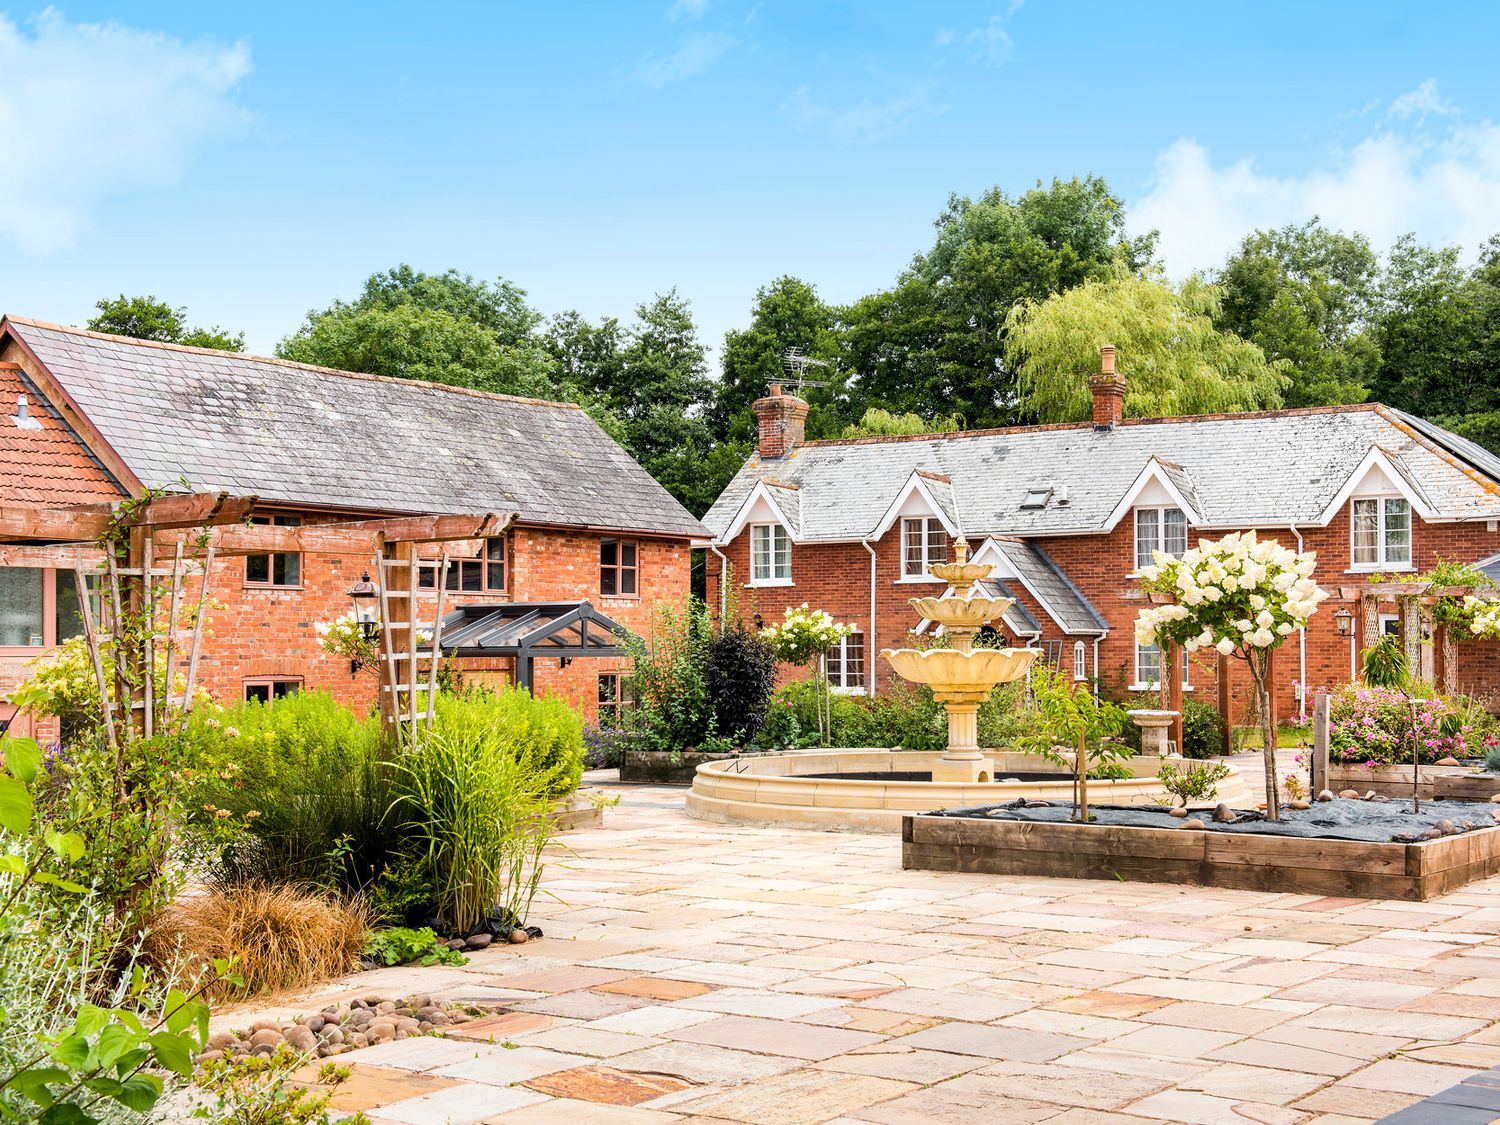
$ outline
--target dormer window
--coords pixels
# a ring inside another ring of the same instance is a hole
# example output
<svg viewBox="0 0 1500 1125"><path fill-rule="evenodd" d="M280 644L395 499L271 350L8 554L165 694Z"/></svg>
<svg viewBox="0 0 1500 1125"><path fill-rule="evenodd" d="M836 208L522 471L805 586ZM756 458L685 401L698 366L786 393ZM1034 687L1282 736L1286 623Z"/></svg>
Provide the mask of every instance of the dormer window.
<svg viewBox="0 0 1500 1125"><path fill-rule="evenodd" d="M926 578L929 566L948 561L949 537L941 521L936 518L917 517L902 519L903 569L903 578L914 579Z"/></svg>
<svg viewBox="0 0 1500 1125"><path fill-rule="evenodd" d="M1184 511L1175 507L1144 507L1135 509L1135 565L1137 570L1152 564L1155 550L1176 558L1180 558L1187 550L1187 521Z"/></svg>
<svg viewBox="0 0 1500 1125"><path fill-rule="evenodd" d="M791 547L790 538L785 528L777 523L750 524L751 585L791 585Z"/></svg>
<svg viewBox="0 0 1500 1125"><path fill-rule="evenodd" d="M1351 503L1351 559L1353 568L1369 570L1390 569L1406 569L1412 567L1412 532L1410 504L1403 497L1355 498Z"/></svg>

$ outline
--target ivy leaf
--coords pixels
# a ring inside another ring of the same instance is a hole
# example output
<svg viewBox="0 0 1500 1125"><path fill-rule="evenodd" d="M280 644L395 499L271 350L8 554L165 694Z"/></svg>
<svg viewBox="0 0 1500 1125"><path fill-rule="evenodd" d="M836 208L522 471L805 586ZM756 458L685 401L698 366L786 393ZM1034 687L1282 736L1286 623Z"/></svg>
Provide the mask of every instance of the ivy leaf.
<svg viewBox="0 0 1500 1125"><path fill-rule="evenodd" d="M191 1077L193 1054L191 1041L182 1036L168 1032L159 1032L151 1036L150 1041L151 1051L159 1064L185 1078Z"/></svg>
<svg viewBox="0 0 1500 1125"><path fill-rule="evenodd" d="M5 764L9 773L22 784L28 786L34 781L40 769L42 758L41 748L34 740L27 738L6 738L3 743Z"/></svg>
<svg viewBox="0 0 1500 1125"><path fill-rule="evenodd" d="M31 821L33 806L30 793L24 784L12 777L0 775L0 827L17 834L25 832Z"/></svg>

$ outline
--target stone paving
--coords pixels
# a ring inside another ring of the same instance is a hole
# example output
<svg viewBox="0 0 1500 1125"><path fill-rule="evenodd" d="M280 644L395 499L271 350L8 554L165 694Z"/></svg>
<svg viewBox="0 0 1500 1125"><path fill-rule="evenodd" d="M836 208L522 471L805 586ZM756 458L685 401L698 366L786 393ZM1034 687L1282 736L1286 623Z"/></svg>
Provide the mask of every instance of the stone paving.
<svg viewBox="0 0 1500 1125"><path fill-rule="evenodd" d="M704 824L682 813L682 789L622 787L602 829L567 835L556 852L532 919L548 932L544 941L483 951L462 968L398 969L360 975L282 1011L311 1011L324 996L419 992L502 1005L502 1012L463 1028L464 1038L400 1040L339 1056L355 1072L334 1103L388 1125L537 1122L547 1125L745 1125L1173 1122L1356 1125L1404 1110L1500 1062L1500 878L1431 903L1405 903L1134 884L901 871L896 837ZM1458 1116L1408 1117L1412 1121L1485 1122L1484 1093L1446 1104ZM239 1011L218 1017L239 1025L263 1014Z"/></svg>

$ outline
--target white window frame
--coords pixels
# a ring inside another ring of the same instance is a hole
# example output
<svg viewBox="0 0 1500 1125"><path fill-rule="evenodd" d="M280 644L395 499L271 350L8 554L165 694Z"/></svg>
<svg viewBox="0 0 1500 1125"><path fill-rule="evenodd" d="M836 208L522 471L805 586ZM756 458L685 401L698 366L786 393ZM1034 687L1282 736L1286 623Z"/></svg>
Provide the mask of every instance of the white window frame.
<svg viewBox="0 0 1500 1125"><path fill-rule="evenodd" d="M1133 562L1132 573L1138 573L1141 567L1151 563L1150 556L1143 562L1141 555L1142 539L1141 516L1147 512L1154 513L1155 527L1152 549L1179 558L1186 551L1188 542L1188 523L1185 511L1175 505L1148 505L1134 509ZM1182 519L1182 550L1172 551L1167 550L1166 533L1167 513L1176 513Z"/></svg>
<svg viewBox="0 0 1500 1125"><path fill-rule="evenodd" d="M1087 679L1087 658L1086 647L1083 641L1075 641L1073 648L1073 680L1078 681L1083 681Z"/></svg>
<svg viewBox="0 0 1500 1125"><path fill-rule="evenodd" d="M943 581L927 573L927 569L934 562L944 561L949 557L948 550L951 546L951 538L941 519L935 516L904 516L899 521L899 545L901 564L900 582L916 583L921 582L931 583ZM920 525L921 535L922 569L914 574L908 568L908 527L911 523ZM944 537L945 547L943 556L940 560L934 556L934 530Z"/></svg>
<svg viewBox="0 0 1500 1125"><path fill-rule="evenodd" d="M833 692L848 694L862 694L866 692L868 665L864 631L856 631L847 635L831 648L825 660L824 671ZM851 647L858 654L859 670L856 679L851 677L849 669L849 659ZM857 642L852 647L850 641Z"/></svg>
<svg viewBox="0 0 1500 1125"><path fill-rule="evenodd" d="M1413 506L1409 500L1398 495L1352 497L1349 502L1350 546L1350 571L1373 572L1388 571L1407 572L1416 570L1413 562L1415 551ZM1360 504L1376 504L1376 559L1372 562L1358 562L1356 551L1357 509ZM1388 553L1389 505L1394 504L1404 505L1406 514L1406 560L1398 562L1391 561Z"/></svg>
<svg viewBox="0 0 1500 1125"><path fill-rule="evenodd" d="M792 550L791 537L784 526L775 522L749 524L749 553L751 578L749 586L756 587L789 586L793 585L791 556ZM766 563L763 575L760 564ZM757 540L765 541L758 546Z"/></svg>
<svg viewBox="0 0 1500 1125"><path fill-rule="evenodd" d="M1400 615L1396 613L1379 613L1378 618L1378 632L1381 637L1390 636L1400 639L1401 635L1400 622Z"/></svg>
<svg viewBox="0 0 1500 1125"><path fill-rule="evenodd" d="M1162 653L1158 646L1146 646L1135 644L1134 673L1135 681L1129 688L1134 691L1159 691L1161 686L1159 678L1162 658ZM1192 691L1191 678L1191 662L1187 653L1183 651L1181 665L1181 673L1182 687L1184 691ZM1144 672L1143 655L1149 650L1154 650L1156 655L1157 679L1148 679Z"/></svg>

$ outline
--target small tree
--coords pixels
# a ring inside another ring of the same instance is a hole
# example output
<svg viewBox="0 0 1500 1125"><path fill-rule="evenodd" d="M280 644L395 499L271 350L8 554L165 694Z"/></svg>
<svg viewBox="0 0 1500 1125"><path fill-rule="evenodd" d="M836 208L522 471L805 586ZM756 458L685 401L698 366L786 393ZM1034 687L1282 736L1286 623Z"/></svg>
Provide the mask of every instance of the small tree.
<svg viewBox="0 0 1500 1125"><path fill-rule="evenodd" d="M1272 540L1260 541L1253 531L1231 534L1218 541L1202 541L1178 559L1156 551L1153 565L1141 568L1141 584L1146 591L1173 597L1174 603L1147 607L1137 616L1136 641L1144 645L1180 644L1187 653L1210 646L1223 655L1245 660L1256 685L1263 737L1268 817L1280 819L1279 796L1275 765L1276 737L1268 685L1272 654L1291 634L1302 628L1327 596L1310 577L1316 565L1315 552L1295 552Z"/></svg>
<svg viewBox="0 0 1500 1125"><path fill-rule="evenodd" d="M1413 812L1420 812L1419 790L1420 778L1420 741L1417 736L1416 699L1413 690L1414 686L1406 653L1394 637L1387 635L1365 653L1362 661L1361 676L1366 686L1384 688L1400 693L1407 703L1413 748L1413 779L1412 802Z"/></svg>
<svg viewBox="0 0 1500 1125"><path fill-rule="evenodd" d="M1115 769L1114 760L1129 756L1130 748L1106 740L1121 732L1127 719L1124 710L1115 704L1098 699L1087 685L1075 685L1058 675L1047 674L1045 669L1033 670L1033 701L1042 719L1042 732L1026 741L1027 749L1060 764L1070 765L1074 774L1075 806L1074 820L1089 822L1087 783L1091 761L1096 763L1093 770L1106 774ZM1072 762L1056 750L1059 743L1073 747Z"/></svg>
<svg viewBox="0 0 1500 1125"><path fill-rule="evenodd" d="M821 744L827 745L830 737L831 715L831 695L826 675L826 657L831 648L856 630L855 626L839 624L825 610L810 610L806 602L799 607L785 609L783 623L765 628L760 637L772 647L778 660L789 663L809 666L813 672Z"/></svg>

